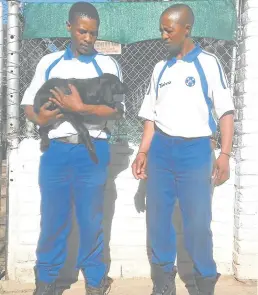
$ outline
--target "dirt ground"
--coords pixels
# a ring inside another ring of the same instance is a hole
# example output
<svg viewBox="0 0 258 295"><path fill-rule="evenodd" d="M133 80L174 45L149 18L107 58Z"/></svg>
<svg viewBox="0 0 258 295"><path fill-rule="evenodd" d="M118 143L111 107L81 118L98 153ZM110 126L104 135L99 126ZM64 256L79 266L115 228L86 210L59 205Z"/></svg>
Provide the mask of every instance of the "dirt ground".
<svg viewBox="0 0 258 295"><path fill-rule="evenodd" d="M151 294L151 289L152 287L150 279L119 279L113 281L109 295L147 295ZM215 295L258 295L257 283L253 282L243 283L237 281L230 277L222 277L219 282L217 286ZM15 284L4 282L1 290L1 282L0 285L0 294L17 295L32 295L32 285L25 285ZM65 292L64 295L85 295L85 292L83 282L80 282L71 287L73 288ZM177 295L188 295L181 281L177 280Z"/></svg>

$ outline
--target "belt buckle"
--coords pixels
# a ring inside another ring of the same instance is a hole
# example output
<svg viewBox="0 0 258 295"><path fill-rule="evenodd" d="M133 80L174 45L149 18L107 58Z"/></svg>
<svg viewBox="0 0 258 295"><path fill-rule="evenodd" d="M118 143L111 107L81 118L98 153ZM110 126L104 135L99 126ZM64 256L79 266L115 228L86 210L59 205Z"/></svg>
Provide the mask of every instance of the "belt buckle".
<svg viewBox="0 0 258 295"><path fill-rule="evenodd" d="M57 138L57 140L65 143L78 144L79 142L79 138L78 134L73 134L75 135L72 135L64 137Z"/></svg>
<svg viewBox="0 0 258 295"><path fill-rule="evenodd" d="M76 134L72 135L68 137L68 141L71 143L75 143L74 144L78 143L78 136L79 135Z"/></svg>
<svg viewBox="0 0 258 295"><path fill-rule="evenodd" d="M75 135L72 135L68 137L68 141L73 144L77 144L81 143L80 136L77 134L73 134Z"/></svg>

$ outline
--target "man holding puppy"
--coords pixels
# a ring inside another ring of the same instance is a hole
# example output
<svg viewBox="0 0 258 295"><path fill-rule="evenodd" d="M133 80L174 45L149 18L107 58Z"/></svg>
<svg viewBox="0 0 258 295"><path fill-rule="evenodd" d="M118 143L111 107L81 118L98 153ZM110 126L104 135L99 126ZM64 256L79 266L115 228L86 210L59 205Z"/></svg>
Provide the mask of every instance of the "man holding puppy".
<svg viewBox="0 0 258 295"><path fill-rule="evenodd" d="M173 209L177 198L182 212L185 246L193 262L195 282L199 295L213 295L216 282L219 276L213 257L213 249L211 229L211 206L212 182L219 186L229 178L229 160L231 151L233 134L233 119L234 107L226 77L217 57L203 50L191 40L191 32L194 22L194 14L189 6L182 4L176 4L165 10L160 17L160 31L169 54L168 59L160 62L155 66L149 87L140 111L139 116L145 119L144 132L138 154L132 166L133 172L136 179L147 179L147 200L146 198L148 244L151 249L151 273L154 286L152 295L176 295L175 276L176 243L175 230L171 221ZM212 154L211 137L216 130L215 116L219 120L221 132L221 152L214 166L214 170L212 175Z"/></svg>
<svg viewBox="0 0 258 295"><path fill-rule="evenodd" d="M43 154L40 161L39 182L41 193L41 230L36 253L37 259L35 270L36 276L36 286L35 295L53 295L58 293L55 287L55 283L66 258L67 238L71 229L71 213L73 200L77 219L80 236L80 244L77 267L83 271L86 282L87 295L103 295L107 268L103 258L103 231L102 227L103 215L104 187L107 177L107 170L110 158L108 141L109 135L107 120L115 120L120 119L124 111L123 103L117 105L115 109L102 105L87 105L83 103L78 92L75 87L71 86L71 95L66 95L59 89L52 89L53 96L50 100L61 108L74 112L83 113L91 120L85 123L90 133L99 161L98 165L93 162L75 129L67 122L63 122L49 132L50 146ZM70 78L85 79L100 76L104 73L111 73L122 79L121 71L119 65L110 57L99 54L94 50L94 44L97 39L100 19L98 13L94 6L85 2L78 2L71 6L67 28L71 35L71 43L65 51L52 53L43 57L39 63L32 81L25 93L22 102L27 118L39 126L47 125L50 121L62 118L62 114L57 110L51 111L47 110L47 104L42 107L38 115L33 112L33 104L36 93L46 80L54 77L61 78Z"/></svg>

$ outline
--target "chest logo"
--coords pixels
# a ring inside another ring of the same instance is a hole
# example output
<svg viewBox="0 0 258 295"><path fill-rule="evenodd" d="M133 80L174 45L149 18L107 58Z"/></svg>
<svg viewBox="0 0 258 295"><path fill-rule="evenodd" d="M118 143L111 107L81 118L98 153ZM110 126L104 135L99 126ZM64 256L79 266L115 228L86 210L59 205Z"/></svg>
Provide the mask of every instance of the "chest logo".
<svg viewBox="0 0 258 295"><path fill-rule="evenodd" d="M194 77L190 76L186 78L185 83L188 87L193 87L194 86L196 82Z"/></svg>
<svg viewBox="0 0 258 295"><path fill-rule="evenodd" d="M167 85L171 84L171 81L167 81L169 82L159 83L159 87L161 88Z"/></svg>

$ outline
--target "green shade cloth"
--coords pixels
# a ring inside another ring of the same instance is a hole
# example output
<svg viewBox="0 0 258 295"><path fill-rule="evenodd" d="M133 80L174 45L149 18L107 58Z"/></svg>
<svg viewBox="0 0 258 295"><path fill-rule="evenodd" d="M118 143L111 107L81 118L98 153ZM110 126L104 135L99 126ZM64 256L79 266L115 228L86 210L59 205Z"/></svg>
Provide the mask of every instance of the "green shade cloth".
<svg viewBox="0 0 258 295"><path fill-rule="evenodd" d="M159 27L159 18L161 13L169 6L176 3L186 3L193 9L195 16L195 24L192 33L193 37L203 37L227 40L234 40L237 23L236 10L233 0L186 0L184 1L160 2L119 2L93 3L100 15L101 23L100 27L99 40L104 40L127 44L142 41L160 38ZM25 28L23 35L23 39L44 38L55 38L70 37L65 27L69 9L73 3L27 3L24 8Z"/></svg>

